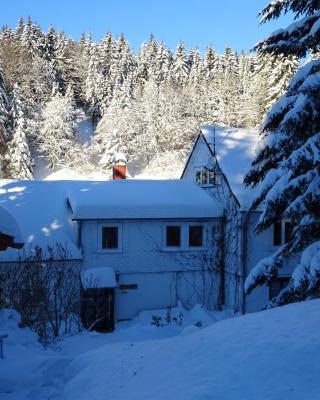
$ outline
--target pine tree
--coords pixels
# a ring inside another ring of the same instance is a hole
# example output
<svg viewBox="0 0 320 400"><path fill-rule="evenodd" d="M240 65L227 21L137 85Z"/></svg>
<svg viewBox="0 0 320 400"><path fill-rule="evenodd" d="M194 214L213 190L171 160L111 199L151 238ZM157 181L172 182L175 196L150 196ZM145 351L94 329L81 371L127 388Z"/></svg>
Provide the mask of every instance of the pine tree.
<svg viewBox="0 0 320 400"><path fill-rule="evenodd" d="M69 85L64 96L57 92L53 95L51 99L46 105L43 110L40 130L40 134L38 139L40 151L45 155L52 168L69 164L75 157L80 157L78 144L79 142L76 130L76 121L77 115L71 87Z"/></svg>
<svg viewBox="0 0 320 400"><path fill-rule="evenodd" d="M190 62L191 68L190 66L189 80L190 84L200 84L203 78L204 74L204 68L202 62L201 56L198 48L196 48L191 51L190 58Z"/></svg>
<svg viewBox="0 0 320 400"><path fill-rule="evenodd" d="M220 85L223 85L220 89L221 97L221 108L222 118L224 122L229 126L237 126L239 121L238 108L238 100L240 95L238 63L237 57L230 47L226 47L224 55L223 64L223 80L220 80ZM221 73L219 77L222 77Z"/></svg>
<svg viewBox="0 0 320 400"><path fill-rule="evenodd" d="M3 177L4 171L4 157L6 150L7 132L6 127L8 124L8 101L5 88L4 81L1 68L1 58L0 60L0 177Z"/></svg>
<svg viewBox="0 0 320 400"><path fill-rule="evenodd" d="M159 46L155 62L156 63L155 70L155 75L154 80L159 84L164 84L168 82L169 75L170 69L170 54L163 41L162 40Z"/></svg>
<svg viewBox="0 0 320 400"><path fill-rule="evenodd" d="M261 127L259 150L249 173L245 179L245 183L254 186L258 186L258 193L252 206L253 210L259 205L264 209L256 228L258 233L270 227L273 223L282 219L289 219L294 227L291 239L274 254L266 259L261 260L252 271L246 281L246 289L248 293L259 284L264 284L277 275L285 258L302 251L301 260L293 274L291 284L274 300L273 305L283 304L291 301L303 299L318 290L320 286L320 210L319 206L320 194L320 96L320 59L308 63L300 68L290 83L287 92L272 108ZM271 2L261 13L263 21L267 21L291 10L297 19L303 16L287 28L279 31L257 45L255 49L262 53L292 55L304 58L309 50L318 47L320 19L319 15L320 7L317 2L309 0L297 2L293 0L284 1Z"/></svg>
<svg viewBox="0 0 320 400"><path fill-rule="evenodd" d="M6 176L13 179L32 179L33 177L32 173L33 169L33 162L27 140L27 131L26 112L18 86L15 85L13 93L11 105L12 109L12 121L13 125L12 134L12 138L9 143L7 152L5 156L6 164Z"/></svg>
<svg viewBox="0 0 320 400"><path fill-rule="evenodd" d="M189 74L190 70L190 66L188 62L188 59L185 53L185 49L184 45L181 41L177 47L174 57L173 64L171 72L171 78L173 82L174 83L178 85L183 85L187 83L188 81Z"/></svg>

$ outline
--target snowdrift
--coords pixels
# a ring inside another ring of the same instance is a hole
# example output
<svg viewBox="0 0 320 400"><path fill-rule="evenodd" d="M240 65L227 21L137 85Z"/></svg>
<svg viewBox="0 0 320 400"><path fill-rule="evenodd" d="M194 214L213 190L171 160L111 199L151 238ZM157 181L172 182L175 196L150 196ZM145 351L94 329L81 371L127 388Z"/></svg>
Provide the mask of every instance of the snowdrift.
<svg viewBox="0 0 320 400"><path fill-rule="evenodd" d="M284 307L219 322L189 335L154 341L115 343L101 347L83 355L73 361L67 371L69 381L65 389L66 399L88 400L98 400L108 398L115 400L122 399L147 399L160 400L165 399L202 400L206 399L227 400L288 399L292 400L313 399L319 398L320 354L320 339L318 334L320 325L320 300L314 300L305 303L295 304Z"/></svg>

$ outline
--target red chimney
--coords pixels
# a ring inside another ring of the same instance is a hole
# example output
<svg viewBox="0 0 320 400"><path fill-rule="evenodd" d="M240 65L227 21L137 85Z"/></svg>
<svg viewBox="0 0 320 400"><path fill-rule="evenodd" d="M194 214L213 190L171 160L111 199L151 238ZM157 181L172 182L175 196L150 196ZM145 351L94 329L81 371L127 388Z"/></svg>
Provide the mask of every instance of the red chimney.
<svg viewBox="0 0 320 400"><path fill-rule="evenodd" d="M116 152L112 159L113 171L113 180L127 179L126 178L126 172L127 168L126 165L127 161L126 158L122 152Z"/></svg>

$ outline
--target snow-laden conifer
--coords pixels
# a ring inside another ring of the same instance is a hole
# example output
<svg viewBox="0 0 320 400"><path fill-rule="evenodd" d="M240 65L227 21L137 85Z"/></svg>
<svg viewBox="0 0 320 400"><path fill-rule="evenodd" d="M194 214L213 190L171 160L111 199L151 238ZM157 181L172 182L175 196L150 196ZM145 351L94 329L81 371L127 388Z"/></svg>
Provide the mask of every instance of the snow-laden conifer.
<svg viewBox="0 0 320 400"><path fill-rule="evenodd" d="M11 105L12 113L12 137L8 144L8 149L5 157L6 165L6 177L14 179L33 179L33 163L27 138L28 131L27 126L27 118L26 111L20 92L18 85L15 85L12 97Z"/></svg>
<svg viewBox="0 0 320 400"><path fill-rule="evenodd" d="M316 59L300 68L290 83L287 92L271 109L261 127L261 138L257 155L245 180L246 184L259 187L252 209L259 205L264 209L255 231L260 232L272 226L274 222L284 219L290 220L294 227L292 238L274 254L266 259L261 260L251 273L246 281L246 289L248 293L257 285L265 283L276 276L284 261L290 255L303 251L300 263L293 274L291 282L287 289L281 292L273 304L281 304L298 299L302 299L320 288L320 265L319 261L320 223L320 121L319 113L320 107L320 60ZM262 19L267 20L278 17L281 12L293 11L298 20L286 29L279 31L257 45L259 51L265 53L304 56L311 48L319 46L317 31L320 9L318 2L289 0L285 2L273 1L262 12Z"/></svg>

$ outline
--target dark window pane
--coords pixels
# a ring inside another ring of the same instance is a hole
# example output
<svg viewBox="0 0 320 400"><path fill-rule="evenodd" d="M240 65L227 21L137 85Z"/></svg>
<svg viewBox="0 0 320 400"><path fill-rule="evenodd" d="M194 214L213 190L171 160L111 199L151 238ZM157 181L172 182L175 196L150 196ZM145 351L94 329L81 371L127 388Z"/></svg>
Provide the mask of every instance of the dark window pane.
<svg viewBox="0 0 320 400"><path fill-rule="evenodd" d="M285 243L286 243L290 241L292 237L293 225L289 222L285 222Z"/></svg>
<svg viewBox="0 0 320 400"><path fill-rule="evenodd" d="M208 180L208 172L205 170L203 170L202 173L202 184L205 185L207 184Z"/></svg>
<svg viewBox="0 0 320 400"><path fill-rule="evenodd" d="M118 247L118 227L103 227L102 236L102 248L107 249L117 249Z"/></svg>
<svg viewBox="0 0 320 400"><path fill-rule="evenodd" d="M170 247L172 246L176 247L180 247L180 236L181 238L180 226L167 226L166 229L166 246Z"/></svg>
<svg viewBox="0 0 320 400"><path fill-rule="evenodd" d="M201 183L201 171L197 171L196 174L196 184L200 185Z"/></svg>
<svg viewBox="0 0 320 400"><path fill-rule="evenodd" d="M203 227L201 226L190 226L189 229L189 246L192 247L202 247L203 243Z"/></svg>
<svg viewBox="0 0 320 400"><path fill-rule="evenodd" d="M274 224L273 240L273 244L276 246L281 245L281 222L277 222L275 223Z"/></svg>

